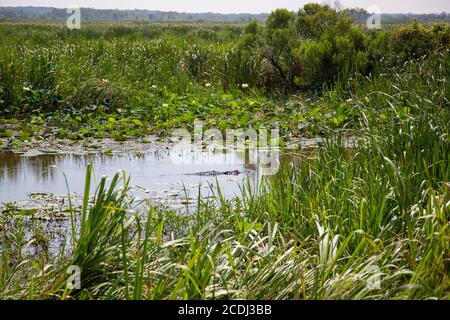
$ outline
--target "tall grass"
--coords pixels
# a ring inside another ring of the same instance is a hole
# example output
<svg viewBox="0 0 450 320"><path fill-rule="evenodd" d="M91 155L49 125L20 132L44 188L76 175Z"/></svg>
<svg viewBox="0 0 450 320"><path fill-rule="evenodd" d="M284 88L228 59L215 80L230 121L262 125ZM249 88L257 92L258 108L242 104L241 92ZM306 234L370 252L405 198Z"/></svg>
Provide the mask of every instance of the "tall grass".
<svg viewBox="0 0 450 320"><path fill-rule="evenodd" d="M13 108L10 113L22 114L37 109L47 112L64 107L68 103L78 108L90 104L101 105L106 99L111 103L111 107L135 107L136 100L131 101L130 96L136 97L143 96L153 91L151 86L166 87L176 93L185 93L196 89L197 85L202 88L206 82L219 85L221 76L224 52L233 47L233 42L240 34L242 27L238 25L178 25L102 24L86 25L78 32L72 32L58 25L46 24L16 24L2 23L0 27L2 42L0 49L0 104L7 108Z"/></svg>
<svg viewBox="0 0 450 320"><path fill-rule="evenodd" d="M154 207L149 203L147 209L134 211L126 199L128 179L117 174L106 188L106 179L101 179L92 203L88 201L91 188L91 167L87 171L84 203L75 245L62 261L19 260L10 267L7 263L9 250L2 249L1 287L2 298L114 299L449 299L448 245L449 241L450 188L449 184L450 116L445 98L437 91L445 89L437 78L434 83L420 75L407 73L408 83L401 76L379 91L354 90L354 97L360 108L362 123L358 130L358 143L349 147L345 137L349 132L337 132L320 148L308 154L302 154L283 168L274 178L264 181L257 190L244 184L241 197L233 200L223 198L219 192L214 199L200 199L195 215L182 216L163 208ZM66 268L74 264L81 267L81 290L68 290ZM396 91L409 98L397 99ZM369 102L358 94L371 95ZM387 104L387 108L378 107L380 102ZM367 87L378 85L376 80ZM392 112L387 118L381 114Z"/></svg>
<svg viewBox="0 0 450 320"><path fill-rule="evenodd" d="M450 183L450 133L449 84L450 56L448 50L441 50L424 59L406 63L398 73L382 74L343 80L320 97L320 103L346 107L350 115L341 129L322 128L330 136L324 145L310 153L302 153L285 165L275 177L263 181L257 189L244 184L241 197L226 200L219 192L213 199L199 199L196 212L188 216L147 203L144 207L134 207L128 195L129 179L123 174L116 174L110 181L103 177L94 191L91 166L87 169L84 199L80 216L73 216L74 239L70 249L57 255L25 255L23 218L13 213L1 214L0 298L29 299L381 299L449 299ZM196 54L200 52L216 63L214 50L225 50L227 44L220 43L218 49L202 44L195 48L183 43L180 50L174 50L174 40L169 38L154 42L85 41L80 45L66 44L56 50L58 54L18 46L11 56L4 47L0 48L2 79L8 101L15 101L19 82L32 76L49 78L43 85L50 90L66 90L66 95L103 99L113 98L119 100L134 90L133 85L150 79L189 86L189 81L210 81L208 71L198 68ZM176 68L175 59L151 65L160 58L159 51L172 54L185 63L190 73L176 73L178 78L168 76ZM69 289L67 268L76 264L81 270L81 289ZM63 78L81 82L76 91L68 84L54 81L52 76L71 72ZM112 75L120 80L113 83L106 81ZM348 136L354 137L357 142L349 146ZM36 54L43 59L33 60Z"/></svg>

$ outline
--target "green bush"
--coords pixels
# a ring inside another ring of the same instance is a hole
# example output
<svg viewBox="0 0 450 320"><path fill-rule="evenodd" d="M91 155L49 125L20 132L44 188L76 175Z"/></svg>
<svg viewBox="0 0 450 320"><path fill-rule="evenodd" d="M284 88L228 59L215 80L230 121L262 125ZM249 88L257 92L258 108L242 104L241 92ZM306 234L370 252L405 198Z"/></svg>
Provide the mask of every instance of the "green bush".
<svg viewBox="0 0 450 320"><path fill-rule="evenodd" d="M417 59L425 56L434 45L433 36L430 30L422 26L417 23L413 23L413 24L403 27L396 31L392 34L392 43L393 51L401 62L407 61L413 59Z"/></svg>
<svg viewBox="0 0 450 320"><path fill-rule="evenodd" d="M331 83L340 76L344 77L353 71L363 72L367 69L368 57L365 53L367 45L367 36L359 29L352 25L352 20L346 13L339 13L327 6L315 4L307 4L296 14L283 9L276 10L269 16L266 25L265 35L260 49L266 63L271 67L264 70L266 78L266 87L281 86L287 89L310 87L314 83Z"/></svg>

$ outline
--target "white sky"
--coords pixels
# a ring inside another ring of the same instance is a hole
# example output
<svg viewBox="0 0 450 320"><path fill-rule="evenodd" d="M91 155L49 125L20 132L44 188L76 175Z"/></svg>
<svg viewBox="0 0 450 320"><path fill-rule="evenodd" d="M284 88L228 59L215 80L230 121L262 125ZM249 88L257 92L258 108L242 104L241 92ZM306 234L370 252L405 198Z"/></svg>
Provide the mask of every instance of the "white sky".
<svg viewBox="0 0 450 320"><path fill-rule="evenodd" d="M269 12L274 9L279 8L286 8L292 10L296 10L309 2L317 2L321 3L325 1L279 0L124 0L15 0L0 0L0 6L46 6L63 8L75 5L75 6L97 8L126 9L145 9L167 11L190 12L249 13L254 13ZM347 7L358 7L367 8L373 5L380 7L382 12L387 13L431 13L450 12L450 0L405 0L401 1L391 0L340 0Z"/></svg>

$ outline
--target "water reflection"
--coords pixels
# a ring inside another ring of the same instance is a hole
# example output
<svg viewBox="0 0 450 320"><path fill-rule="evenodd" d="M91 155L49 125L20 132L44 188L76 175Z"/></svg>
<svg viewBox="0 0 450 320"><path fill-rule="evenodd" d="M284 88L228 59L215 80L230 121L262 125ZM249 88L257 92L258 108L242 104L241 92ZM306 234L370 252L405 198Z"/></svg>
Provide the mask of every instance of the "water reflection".
<svg viewBox="0 0 450 320"><path fill-rule="evenodd" d="M183 186L195 195L198 191L198 186L202 186L202 194L206 196L212 193L207 184L215 184L217 179L225 196L233 196L239 193L239 184L244 178L249 177L254 180L261 176L257 165L249 164L244 161L249 155L243 152L215 153L210 152L200 155L209 161L188 163L174 164L169 150L164 149L140 154L130 152L118 154L45 154L33 157L26 157L10 152L0 152L0 202L6 202L26 200L30 193L43 192L62 194L67 192L65 177L66 175L71 192L82 192L84 184L85 169L89 162L93 163L95 171L94 181L98 182L99 178L104 175L111 177L117 170L122 169L130 176L132 184L157 196L172 195L183 190ZM202 171L214 171L232 171L237 170L247 173L237 176L196 176L190 174Z"/></svg>

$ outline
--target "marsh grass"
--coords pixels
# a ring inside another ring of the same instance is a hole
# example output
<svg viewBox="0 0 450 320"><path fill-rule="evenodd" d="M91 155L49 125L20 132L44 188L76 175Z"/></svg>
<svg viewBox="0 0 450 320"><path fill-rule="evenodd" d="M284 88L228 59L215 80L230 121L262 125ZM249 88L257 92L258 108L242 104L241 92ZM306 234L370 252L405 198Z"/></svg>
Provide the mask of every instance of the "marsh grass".
<svg viewBox="0 0 450 320"><path fill-rule="evenodd" d="M235 199L225 199L219 191L214 199L199 199L195 213L186 217L148 204L148 210L134 212L127 197L129 179L123 174L116 174L109 182L103 177L96 190L94 202L90 205L87 199L92 188L91 167L87 169L84 204L74 248L58 261L49 257L43 261L30 258L8 266L8 252L2 249L2 298L111 299L402 299L449 299L449 259L448 255L450 198L449 175L449 114L438 105L430 103L425 112L421 104L408 104L410 111L404 112L404 103L388 92L383 95L395 116L380 117L387 110L367 107L360 112L373 111L378 116L366 115L367 123L360 129L359 142L351 148L345 142L346 131L338 132L316 151L298 156L297 161L288 164L273 178L263 181L257 190L250 186L250 180L242 186L242 197ZM72 264L80 266L82 290L68 290L65 270ZM374 280L379 280L379 286L370 287ZM437 97L436 91L426 91ZM394 91L402 88L398 83Z"/></svg>
<svg viewBox="0 0 450 320"><path fill-rule="evenodd" d="M23 217L15 213L1 214L0 298L9 299L375 299L449 299L450 141L449 83L450 55L447 49L429 53L427 57L408 62L396 71L340 80L315 99L317 104L308 109L310 124L328 136L326 142L316 150L298 155L272 178L263 180L256 190L248 182L243 184L241 197L226 200L219 191L214 199L198 199L195 213L183 216L167 208L156 207L151 203L137 211L128 195L129 179L121 172L110 179L102 178L97 187L93 184L91 166L87 168L84 199L80 216L72 216L72 246L58 255L27 255L22 253L25 245ZM93 42L84 39L91 32L96 39L95 30L86 29L80 44L52 48L58 55L41 48L34 50L20 46L11 54L5 44L0 48L2 84L6 89L2 99L16 100L23 95L21 82L32 74L38 79L48 79L45 85L51 92L57 86L75 103L112 99L125 102L128 93L144 104L146 96L135 95L133 84L150 79L145 85L151 91L154 78L185 93L179 96L168 90L155 98L160 102L176 102L181 108L154 114L159 122L166 121L174 112L207 109L217 119L218 106L208 102L214 95L201 96L202 89L191 87L192 75L198 82L209 81L215 86L214 74L206 75L192 55L199 51L215 60L214 50L225 50L228 44L221 42L213 51L205 40L193 51L178 39L159 39L154 43L97 39ZM48 93L30 88L23 103L31 107L36 105L51 109L54 105L41 103ZM67 269L72 264L81 268L81 290L70 290L67 285ZM258 100L254 112L269 109L266 115L277 116L278 110L261 98L252 98ZM51 75L69 73L62 78L85 84L73 88L73 83L55 82ZM238 115L242 114L235 100L225 93L223 98ZM284 107L291 120L298 121L295 104ZM176 59L153 64L161 56L159 51L173 54ZM174 60L185 62L189 73L174 73L179 67ZM249 97L239 94L241 105L249 105ZM107 30L120 34L126 39L127 29ZM108 119L111 129L121 119ZM106 76L115 75L114 83L106 81ZM358 142L348 146L348 136ZM327 106L326 113L320 114L320 106ZM77 37L60 30L64 37ZM47 38L45 31L34 36ZM42 59L32 60L35 51ZM15 26L26 33L27 26ZM188 106L184 101L199 99ZM97 59L99 51L105 59Z"/></svg>

